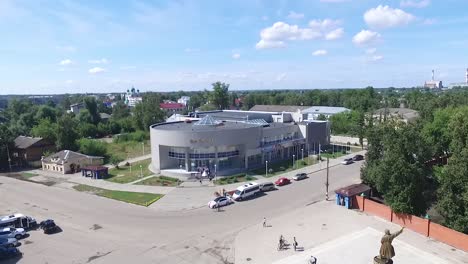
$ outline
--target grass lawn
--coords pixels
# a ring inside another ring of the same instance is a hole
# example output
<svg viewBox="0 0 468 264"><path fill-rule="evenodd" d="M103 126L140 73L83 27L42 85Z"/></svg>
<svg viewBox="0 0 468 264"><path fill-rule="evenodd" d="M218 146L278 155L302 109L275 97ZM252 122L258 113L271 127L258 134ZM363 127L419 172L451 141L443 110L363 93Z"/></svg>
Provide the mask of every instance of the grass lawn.
<svg viewBox="0 0 468 264"><path fill-rule="evenodd" d="M118 191L104 189L86 185L79 184L73 187L76 191L85 192L112 199L125 202L143 206L148 206L160 199L163 195L159 194L145 193L136 192Z"/></svg>
<svg viewBox="0 0 468 264"><path fill-rule="evenodd" d="M144 145L144 153L143 150L143 146L142 142L132 141L123 142L117 143L113 142L107 144L107 153L117 156L125 160L128 158L133 158L138 157L144 155L150 154L150 144L149 140L143 141Z"/></svg>
<svg viewBox="0 0 468 264"><path fill-rule="evenodd" d="M315 164L319 161L311 157L305 157L303 162L301 159L296 161L295 160L294 169L293 166L292 160L286 160L268 164L268 173L267 177L272 177L277 175L283 173L298 169ZM264 167L262 168L257 169L250 171L253 173L259 175L265 176L266 172Z"/></svg>
<svg viewBox="0 0 468 264"><path fill-rule="evenodd" d="M155 176L139 182L135 183L137 185L141 185L160 186L168 186L172 187L177 186L183 181L178 180L180 179L164 176Z"/></svg>
<svg viewBox="0 0 468 264"><path fill-rule="evenodd" d="M244 173L240 173L242 174L238 174L230 176L221 177L217 177L218 179L213 182L217 185L223 185L235 183L240 182L252 181L257 180L257 178L252 176L247 175Z"/></svg>
<svg viewBox="0 0 468 264"><path fill-rule="evenodd" d="M22 171L21 176L28 179L35 176L38 176L38 174L34 173L27 172L23 172Z"/></svg>
<svg viewBox="0 0 468 264"><path fill-rule="evenodd" d="M109 177L105 179L105 180L117 183L127 183L132 182L141 178L141 173L142 171L142 177L149 176L153 174L148 168L148 167L152 159L147 159L145 160L129 164L132 166L122 166L121 165L118 169L116 168L109 169ZM130 173L130 167L132 168ZM140 170L140 164L141 166L141 171Z"/></svg>

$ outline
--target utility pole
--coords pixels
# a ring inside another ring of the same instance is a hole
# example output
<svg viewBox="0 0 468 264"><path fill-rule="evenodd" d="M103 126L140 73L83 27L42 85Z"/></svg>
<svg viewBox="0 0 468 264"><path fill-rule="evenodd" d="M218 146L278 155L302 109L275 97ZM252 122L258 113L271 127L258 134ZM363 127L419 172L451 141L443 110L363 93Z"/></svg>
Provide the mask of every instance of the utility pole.
<svg viewBox="0 0 468 264"><path fill-rule="evenodd" d="M9 152L8 143L7 141L6 146L8 157L8 161L10 174L12 172L11 161L10 155Z"/></svg>
<svg viewBox="0 0 468 264"><path fill-rule="evenodd" d="M327 202L329 198L328 194L329 190L329 156L327 156L327 164L326 177L326 181L325 185L326 189L326 200Z"/></svg>
<svg viewBox="0 0 468 264"><path fill-rule="evenodd" d="M266 168L265 169L265 176L267 179L268 175L268 161L265 161Z"/></svg>

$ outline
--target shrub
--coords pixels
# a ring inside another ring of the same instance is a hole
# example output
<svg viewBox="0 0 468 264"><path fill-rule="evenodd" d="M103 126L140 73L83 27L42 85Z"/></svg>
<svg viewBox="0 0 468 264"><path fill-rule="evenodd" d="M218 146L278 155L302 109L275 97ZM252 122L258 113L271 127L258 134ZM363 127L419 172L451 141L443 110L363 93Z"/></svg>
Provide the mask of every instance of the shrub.
<svg viewBox="0 0 468 264"><path fill-rule="evenodd" d="M107 155L107 144L103 142L95 140L82 138L84 139L79 139L79 149L81 153L88 155L97 156L101 156L106 157Z"/></svg>

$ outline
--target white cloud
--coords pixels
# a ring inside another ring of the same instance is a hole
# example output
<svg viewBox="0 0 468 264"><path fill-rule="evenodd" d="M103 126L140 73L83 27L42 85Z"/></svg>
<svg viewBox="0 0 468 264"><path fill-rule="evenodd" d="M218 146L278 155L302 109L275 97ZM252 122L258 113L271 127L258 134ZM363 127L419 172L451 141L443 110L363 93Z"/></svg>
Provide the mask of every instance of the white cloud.
<svg viewBox="0 0 468 264"><path fill-rule="evenodd" d="M286 23L282 22L276 22L270 27L263 29L260 33L261 39L256 45L256 49L277 48L281 48L286 46L286 41L302 40L306 40L317 39L323 35L319 32L315 31L310 28L301 28L296 25L290 25Z"/></svg>
<svg viewBox="0 0 468 264"><path fill-rule="evenodd" d="M60 60L59 65L63 66L72 65L73 63L73 61L69 59L65 59L61 61Z"/></svg>
<svg viewBox="0 0 468 264"><path fill-rule="evenodd" d="M365 12L364 17L365 22L372 28L387 28L401 26L406 25L416 19L412 14L407 13L400 9L394 9L388 6L379 5L378 7L372 8Z"/></svg>
<svg viewBox="0 0 468 264"><path fill-rule="evenodd" d="M367 55L368 54L376 54L374 53L378 50L375 48L370 48L365 51Z"/></svg>
<svg viewBox="0 0 468 264"><path fill-rule="evenodd" d="M344 32L343 28L338 28L326 34L325 39L328 40L335 40L341 38L343 36Z"/></svg>
<svg viewBox="0 0 468 264"><path fill-rule="evenodd" d="M368 30L362 30L354 36L352 40L356 45L365 45L376 42L380 37L380 35L379 33Z"/></svg>
<svg viewBox="0 0 468 264"><path fill-rule="evenodd" d="M374 62L382 60L384 57L381 55L375 55L371 57L371 61L375 61Z"/></svg>
<svg viewBox="0 0 468 264"><path fill-rule="evenodd" d="M327 50L321 49L319 50L317 50L312 53L313 56L323 56L328 54Z"/></svg>
<svg viewBox="0 0 468 264"><path fill-rule="evenodd" d="M232 58L235 59L239 59L241 55L238 53L234 53L233 55L232 53Z"/></svg>
<svg viewBox="0 0 468 264"><path fill-rule="evenodd" d="M91 74L96 74L101 73L106 71L106 69L99 67L95 67L88 70L90 71L87 71Z"/></svg>
<svg viewBox="0 0 468 264"><path fill-rule="evenodd" d="M276 78L276 81L282 81L286 79L287 74L285 73L280 73L282 74L278 74Z"/></svg>
<svg viewBox="0 0 468 264"><path fill-rule="evenodd" d="M304 14L302 13L297 13L293 11L290 11L288 15L288 18L293 19L300 19L304 18Z"/></svg>
<svg viewBox="0 0 468 264"><path fill-rule="evenodd" d="M107 64L109 61L107 59L103 58L101 59L99 59L89 60L88 63L93 64Z"/></svg>
<svg viewBox="0 0 468 264"><path fill-rule="evenodd" d="M136 69L136 66L121 66L120 69L123 70L131 70Z"/></svg>
<svg viewBox="0 0 468 264"><path fill-rule="evenodd" d="M429 6L431 2L430 0L419 0L421 1L413 0L403 0L400 2L400 6L402 7L406 7L423 8Z"/></svg>
<svg viewBox="0 0 468 264"><path fill-rule="evenodd" d="M188 48L184 49L184 52L189 53L195 53L200 51L200 49L196 48Z"/></svg>
<svg viewBox="0 0 468 264"><path fill-rule="evenodd" d="M315 19L317 20L313 20L309 21L309 27L321 31L326 31L334 29L341 25L341 20L326 19L320 20L322 19Z"/></svg>

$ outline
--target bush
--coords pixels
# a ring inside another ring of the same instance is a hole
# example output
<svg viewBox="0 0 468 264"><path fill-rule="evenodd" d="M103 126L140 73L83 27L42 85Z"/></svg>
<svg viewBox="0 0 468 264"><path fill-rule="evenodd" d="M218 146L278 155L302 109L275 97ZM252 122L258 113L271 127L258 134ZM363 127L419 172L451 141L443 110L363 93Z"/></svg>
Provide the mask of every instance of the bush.
<svg viewBox="0 0 468 264"><path fill-rule="evenodd" d="M116 167L117 168L119 168L118 164L123 161L123 158L122 158L118 156L112 155L110 158L110 163Z"/></svg>
<svg viewBox="0 0 468 264"><path fill-rule="evenodd" d="M106 157L107 155L107 144L103 142L95 140L82 138L84 139L79 139L79 149L81 153L88 155L97 156L101 156Z"/></svg>
<svg viewBox="0 0 468 264"><path fill-rule="evenodd" d="M149 139L149 134L146 132L140 130L135 132L122 134L116 136L115 142L118 143L127 142L131 141L142 142Z"/></svg>

